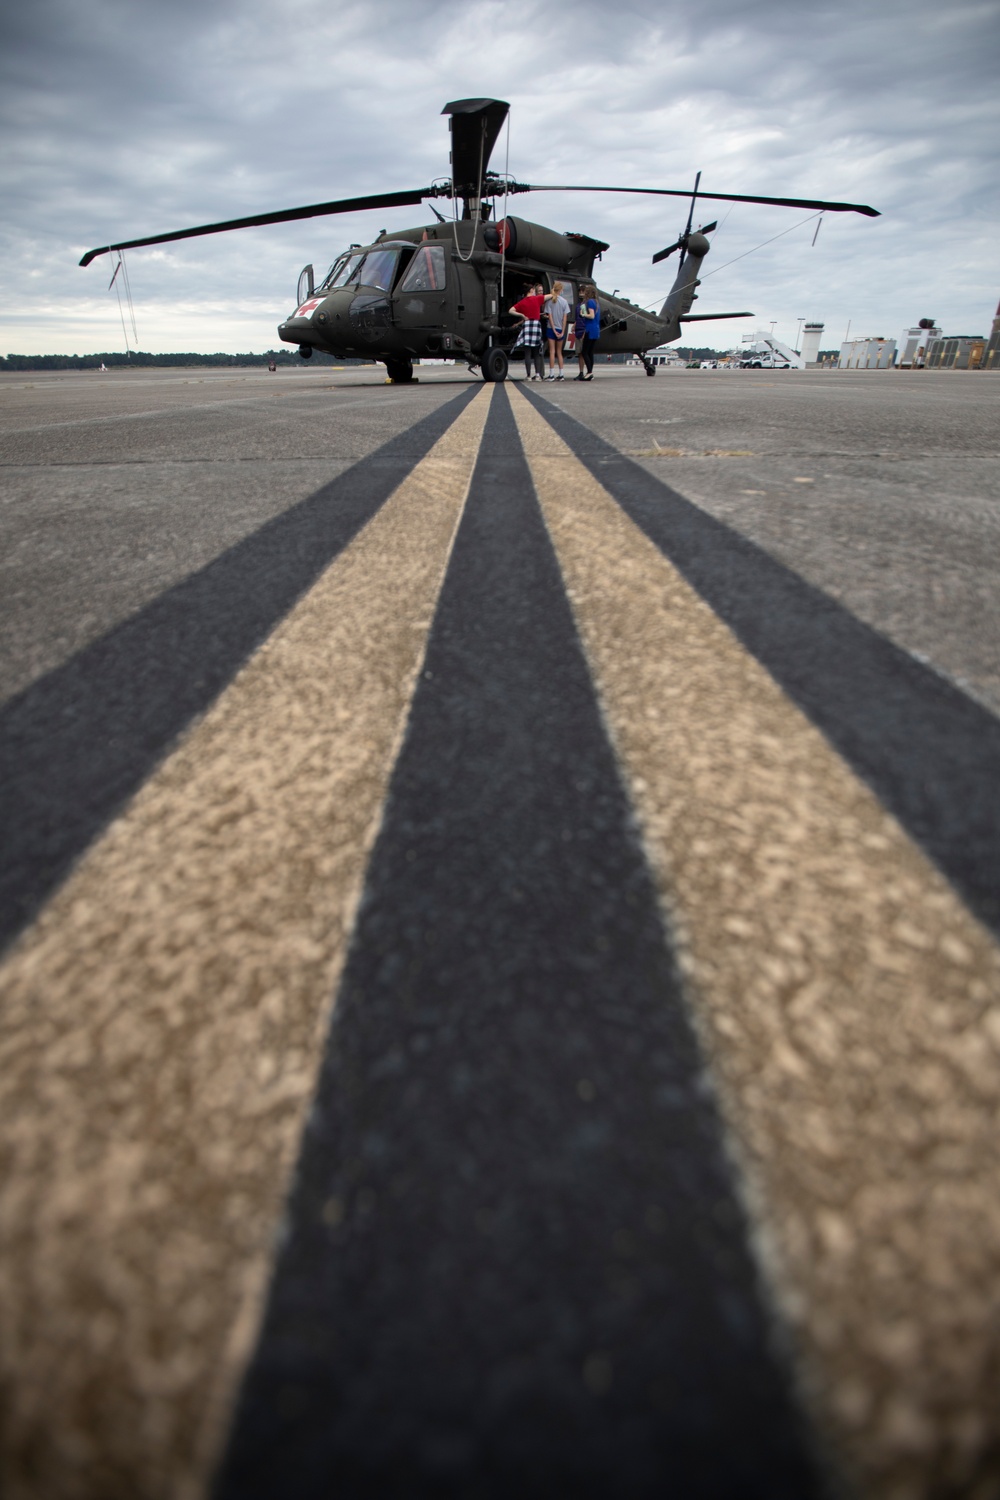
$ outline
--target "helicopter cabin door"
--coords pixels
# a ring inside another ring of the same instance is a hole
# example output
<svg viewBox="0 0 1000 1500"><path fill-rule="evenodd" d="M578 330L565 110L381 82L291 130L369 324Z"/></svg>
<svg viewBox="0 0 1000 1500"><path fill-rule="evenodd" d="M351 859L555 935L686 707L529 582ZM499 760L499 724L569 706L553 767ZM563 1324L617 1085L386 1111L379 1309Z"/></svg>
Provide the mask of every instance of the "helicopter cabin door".
<svg viewBox="0 0 1000 1500"><path fill-rule="evenodd" d="M393 300L396 327L402 334L411 333L413 338L413 352L418 353L427 347L427 341L447 331L448 313L447 257L443 245L422 242L417 248L397 287Z"/></svg>

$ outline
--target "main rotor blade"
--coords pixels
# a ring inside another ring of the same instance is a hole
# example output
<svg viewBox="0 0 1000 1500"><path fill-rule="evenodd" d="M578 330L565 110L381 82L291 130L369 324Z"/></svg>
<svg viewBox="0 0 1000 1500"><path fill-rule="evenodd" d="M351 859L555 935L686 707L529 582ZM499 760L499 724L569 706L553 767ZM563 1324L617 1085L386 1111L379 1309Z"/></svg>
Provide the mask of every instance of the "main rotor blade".
<svg viewBox="0 0 1000 1500"><path fill-rule="evenodd" d="M482 98L453 101L444 107L442 114L450 115L452 178L457 196L479 196L483 194L484 182L492 152L509 111L509 104L505 101Z"/></svg>
<svg viewBox="0 0 1000 1500"><path fill-rule="evenodd" d="M697 198L721 201L757 203L779 206L806 207L818 210L839 211L851 211L873 217L880 216L880 211L866 205L810 199L753 195L740 195L706 192L699 189ZM532 184L523 189L529 191L567 191L600 193L604 192L689 197L691 190L648 189L631 187L561 185L544 185Z"/></svg>
<svg viewBox="0 0 1000 1500"><path fill-rule="evenodd" d="M434 189L426 189L366 196L317 204L225 221L109 245L88 251L79 262L80 266L86 266L96 257L108 252L164 243L247 227L253 227L304 219L312 217L378 208L419 205L425 197L434 196Z"/></svg>

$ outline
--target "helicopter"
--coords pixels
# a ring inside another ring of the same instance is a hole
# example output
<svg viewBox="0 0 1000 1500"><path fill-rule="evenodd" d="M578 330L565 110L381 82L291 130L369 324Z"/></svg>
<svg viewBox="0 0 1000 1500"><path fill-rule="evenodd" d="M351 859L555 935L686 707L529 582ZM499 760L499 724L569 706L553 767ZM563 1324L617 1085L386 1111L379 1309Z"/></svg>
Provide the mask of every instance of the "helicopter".
<svg viewBox="0 0 1000 1500"><path fill-rule="evenodd" d="M520 320L509 309L538 282L547 290L562 280L572 304L582 286L592 282L594 263L610 245L581 232L560 232L506 213L510 196L534 192L628 193L691 199L685 228L675 241L651 257L654 265L679 252L677 275L659 313L652 313L619 296L600 292L600 352L638 354L650 376L657 368L646 356L651 348L677 340L685 323L754 316L750 313L693 313L700 272L716 222L692 228L699 200L758 203L878 216L878 211L866 205L797 198L702 192L698 172L693 189L528 184L490 169L490 158L509 112L508 102L481 97L447 103L441 113L450 117L451 174L425 188L351 198L256 215L117 243L86 252L81 267L103 254L238 229L363 210L421 205L426 200L448 198L452 211L446 218L431 202L434 223L380 234L368 245L355 244L338 256L318 284L311 264L299 274L295 311L277 328L281 340L296 346L305 360L317 349L338 357L363 357L384 363L390 382L404 384L414 379L414 360L444 359L466 364L489 382L505 381ZM496 219L497 200L504 200L504 217Z"/></svg>

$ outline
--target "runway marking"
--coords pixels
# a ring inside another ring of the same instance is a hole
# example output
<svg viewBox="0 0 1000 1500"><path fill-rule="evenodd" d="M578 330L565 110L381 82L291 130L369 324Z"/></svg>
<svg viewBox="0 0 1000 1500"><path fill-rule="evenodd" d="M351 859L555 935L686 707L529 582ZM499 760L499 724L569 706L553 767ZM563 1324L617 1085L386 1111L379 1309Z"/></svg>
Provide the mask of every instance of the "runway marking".
<svg viewBox="0 0 1000 1500"><path fill-rule="evenodd" d="M246 660L336 556L346 546L476 394L475 387L442 406L164 592L0 707L0 842L5 854L0 870L0 947L30 921L79 857L150 774L180 733L211 705Z"/></svg>
<svg viewBox="0 0 1000 1500"><path fill-rule="evenodd" d="M16 1500L198 1496L254 1332L280 1214L364 872L489 407L489 394L471 402L249 660L222 695L114 821L0 968L0 1109L4 1118L0 1272L7 1495Z"/></svg>
<svg viewBox="0 0 1000 1500"><path fill-rule="evenodd" d="M504 391L496 391L373 855L289 1208L289 1227L215 1500L328 1500L329 1496L477 1495L486 1500L676 1496L688 1500L816 1500L820 1493L782 1364L775 1356L716 1112L658 911L656 895Z"/></svg>
<svg viewBox="0 0 1000 1500"><path fill-rule="evenodd" d="M566 413L530 389L522 394L551 421L575 455L824 735L953 884L974 913L1000 937L1000 720L974 699L861 620L733 528L692 503Z"/></svg>
<svg viewBox="0 0 1000 1500"><path fill-rule="evenodd" d="M995 1374L1000 1353L1000 1214L996 1206L996 1124L1000 1107L1000 953L995 942L879 801L528 400L517 392L515 412L536 487L639 816L699 1023L715 1067L775 1293L794 1332L817 1412L872 1496L971 1493L996 1475L993 1453L998 1433Z"/></svg>

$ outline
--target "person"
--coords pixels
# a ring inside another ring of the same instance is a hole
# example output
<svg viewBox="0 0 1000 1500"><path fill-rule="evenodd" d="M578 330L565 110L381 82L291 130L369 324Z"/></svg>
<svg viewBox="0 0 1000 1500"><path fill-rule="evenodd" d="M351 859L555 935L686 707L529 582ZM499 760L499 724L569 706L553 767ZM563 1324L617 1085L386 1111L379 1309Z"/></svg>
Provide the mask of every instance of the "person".
<svg viewBox="0 0 1000 1500"><path fill-rule="evenodd" d="M562 295L563 285L562 281L555 281L552 290L544 302L543 309L546 319L546 338L549 373L545 378L549 380L564 380L563 349L565 341L569 311L569 305Z"/></svg>
<svg viewBox="0 0 1000 1500"><path fill-rule="evenodd" d="M586 284L580 288L580 298L577 304L575 326L577 343L579 372L576 379L582 381L593 380L594 351L600 334L600 307L593 284Z"/></svg>
<svg viewBox="0 0 1000 1500"><path fill-rule="evenodd" d="M510 313L521 319L521 327L512 350L523 349L526 379L542 379L544 375L542 344L541 310L544 299L544 290L541 283L535 283L531 288L530 293L511 307ZM535 373L531 372L534 363Z"/></svg>

